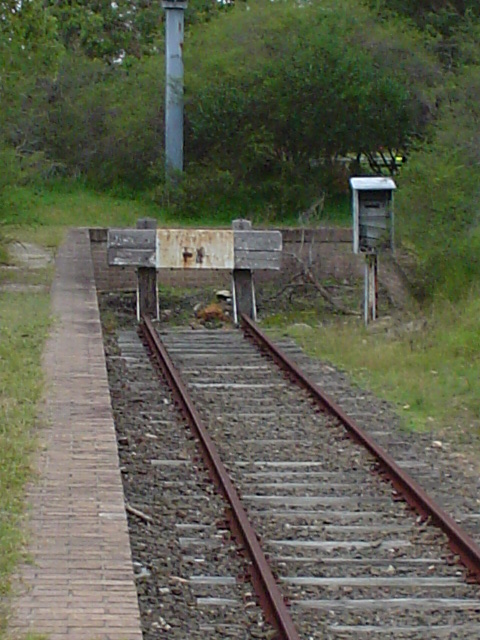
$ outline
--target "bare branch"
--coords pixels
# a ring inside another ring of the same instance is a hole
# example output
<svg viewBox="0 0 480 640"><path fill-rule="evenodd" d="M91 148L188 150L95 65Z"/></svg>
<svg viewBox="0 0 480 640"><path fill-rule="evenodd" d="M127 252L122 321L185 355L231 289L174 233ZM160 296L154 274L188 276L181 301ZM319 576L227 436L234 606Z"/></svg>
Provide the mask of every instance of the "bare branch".
<svg viewBox="0 0 480 640"><path fill-rule="evenodd" d="M325 301L335 310L345 315L356 316L362 315L359 311L355 311L346 307L334 299L325 287L318 282L313 273L310 267L306 265L304 261L296 254L292 252L285 252L284 255L292 256L302 267L301 276L303 277L304 281L310 283L320 294Z"/></svg>
<svg viewBox="0 0 480 640"><path fill-rule="evenodd" d="M135 516L143 521L148 524L154 523L153 522L153 518L150 516L144 513L138 509L132 506L128 503L125 503L125 507L127 512Z"/></svg>

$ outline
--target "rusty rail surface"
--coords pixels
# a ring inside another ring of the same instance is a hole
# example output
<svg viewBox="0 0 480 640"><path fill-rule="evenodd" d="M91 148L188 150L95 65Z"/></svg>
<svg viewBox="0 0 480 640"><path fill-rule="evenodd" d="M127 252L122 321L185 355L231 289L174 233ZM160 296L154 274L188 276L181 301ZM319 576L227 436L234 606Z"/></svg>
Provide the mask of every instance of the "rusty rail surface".
<svg viewBox="0 0 480 640"><path fill-rule="evenodd" d="M294 626L287 606L237 492L219 455L218 451L191 400L184 384L174 366L149 317L143 317L140 329L167 381L193 433L199 442L204 460L213 480L229 504L227 515L233 534L246 552L250 561L249 570L254 587L267 619L277 630L279 640L300 640L298 633Z"/></svg>
<svg viewBox="0 0 480 640"><path fill-rule="evenodd" d="M274 343L266 336L248 316L242 314L241 318L243 331L259 345L261 349L268 353L287 374L298 384L308 391L316 402L323 410L327 410L338 418L347 430L350 436L369 450L377 460L380 470L391 482L398 493L424 518L428 518L447 535L450 547L467 569L469 581L480 583L480 548L470 536L433 500L411 476L400 467L388 453L373 440L369 434L365 431L336 404L329 396L322 392L314 382L306 376L292 360L278 349Z"/></svg>

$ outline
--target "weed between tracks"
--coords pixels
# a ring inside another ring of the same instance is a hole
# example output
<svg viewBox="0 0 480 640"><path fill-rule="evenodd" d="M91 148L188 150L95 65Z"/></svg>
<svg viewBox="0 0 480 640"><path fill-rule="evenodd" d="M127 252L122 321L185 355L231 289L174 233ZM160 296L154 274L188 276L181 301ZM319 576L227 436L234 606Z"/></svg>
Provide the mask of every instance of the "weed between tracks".
<svg viewBox="0 0 480 640"><path fill-rule="evenodd" d="M337 318L327 323L308 326L304 323L281 328L282 332L295 338L308 353L349 371L356 382L371 389L378 395L396 403L405 425L416 430L428 430L464 445L478 442L480 434L480 298L473 294L463 306L454 306L444 301L422 318L413 320L385 319L365 330L361 321Z"/></svg>

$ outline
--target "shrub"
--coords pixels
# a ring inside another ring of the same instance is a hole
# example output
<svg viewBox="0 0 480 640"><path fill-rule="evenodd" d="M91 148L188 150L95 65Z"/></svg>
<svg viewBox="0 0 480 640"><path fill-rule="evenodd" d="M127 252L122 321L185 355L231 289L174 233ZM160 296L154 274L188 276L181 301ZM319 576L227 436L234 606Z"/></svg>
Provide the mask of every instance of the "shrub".
<svg viewBox="0 0 480 640"><path fill-rule="evenodd" d="M478 125L480 114L480 68L473 67L468 69L452 83L430 142L413 154L401 176L400 185L397 201L397 218L400 235L404 242L413 245L419 258L419 272L422 295L431 298L436 292L442 292L452 299L458 299L476 282L480 281L480 151Z"/></svg>
<svg viewBox="0 0 480 640"><path fill-rule="evenodd" d="M301 207L322 190L336 172L336 160L352 152L374 151L381 147L405 148L412 138L422 134L434 108L434 85L439 76L438 69L413 31L409 34L398 24L384 25L355 2L331 2L308 5L286 2L279 3L261 2L238 8L192 34L186 46L187 92L187 160L228 171L240 182L255 186L281 207Z"/></svg>

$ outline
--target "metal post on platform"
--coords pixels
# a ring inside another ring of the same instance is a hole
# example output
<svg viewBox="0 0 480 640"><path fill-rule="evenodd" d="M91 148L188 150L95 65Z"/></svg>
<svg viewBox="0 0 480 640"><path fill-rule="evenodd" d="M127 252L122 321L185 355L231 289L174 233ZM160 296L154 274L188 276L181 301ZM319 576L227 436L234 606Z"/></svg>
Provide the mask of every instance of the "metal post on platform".
<svg viewBox="0 0 480 640"><path fill-rule="evenodd" d="M365 297L364 306L365 326L371 321L374 321L377 317L378 285L378 257L376 253L369 253L365 255Z"/></svg>
<svg viewBox="0 0 480 640"><path fill-rule="evenodd" d="M252 269L234 269L232 275L233 310L235 324L239 324L240 315L244 313L255 321L257 320L255 289ZM241 219L237 219L232 222L232 226L233 230L246 231L251 229L252 225L249 220Z"/></svg>
<svg viewBox="0 0 480 640"><path fill-rule="evenodd" d="M157 271L155 267L137 267L137 319L139 322L142 315L146 315L153 319L159 319L159 306L157 280ZM150 218L142 218L137 221L136 229L156 229L157 225L157 220Z"/></svg>
<svg viewBox="0 0 480 640"><path fill-rule="evenodd" d="M183 172L184 122L184 78L183 55L184 27L184 13L188 3L184 0L165 0L161 3L165 11L166 32L165 37L166 47L165 51L166 69L165 81L166 85L165 94L165 168L167 180L172 180L176 172Z"/></svg>

